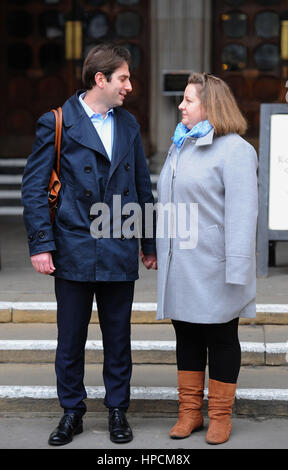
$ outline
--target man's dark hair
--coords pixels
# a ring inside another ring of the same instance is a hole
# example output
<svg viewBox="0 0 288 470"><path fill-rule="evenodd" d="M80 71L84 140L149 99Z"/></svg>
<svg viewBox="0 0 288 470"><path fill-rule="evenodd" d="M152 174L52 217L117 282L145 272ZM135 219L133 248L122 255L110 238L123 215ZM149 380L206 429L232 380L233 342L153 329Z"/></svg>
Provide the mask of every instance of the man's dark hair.
<svg viewBox="0 0 288 470"><path fill-rule="evenodd" d="M95 74L99 72L103 73L109 82L114 71L118 68L126 61L130 66L131 58L129 50L122 46L110 44L100 44L90 50L84 62L82 74L82 79L85 89L90 90L95 86Z"/></svg>

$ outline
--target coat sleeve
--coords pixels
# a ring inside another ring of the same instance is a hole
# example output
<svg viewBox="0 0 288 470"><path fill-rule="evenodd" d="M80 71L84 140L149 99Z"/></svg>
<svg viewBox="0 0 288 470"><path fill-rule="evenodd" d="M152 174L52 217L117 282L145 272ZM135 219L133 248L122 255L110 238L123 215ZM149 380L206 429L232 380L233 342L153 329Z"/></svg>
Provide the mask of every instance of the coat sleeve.
<svg viewBox="0 0 288 470"><path fill-rule="evenodd" d="M40 253L54 251L56 248L54 240L53 230L51 225L48 202L48 187L52 170L55 160L55 149L54 145L55 139L55 119L52 113L46 113L37 121L36 135L33 147L32 152L27 159L27 163L24 171L22 183L22 201L24 208L23 216L28 238L30 256Z"/></svg>
<svg viewBox="0 0 288 470"><path fill-rule="evenodd" d="M144 255L152 254L156 254L156 214L154 210L154 199L152 191L151 179L144 152L141 139L140 132L138 132L134 145L135 145L135 175L137 194L142 213L142 232L141 245Z"/></svg>
<svg viewBox="0 0 288 470"><path fill-rule="evenodd" d="M231 147L229 154L225 160L223 175L225 190L225 241L226 263L226 283L233 284L247 285L255 277L256 233L258 209L258 195L257 172L258 162L257 155L254 149L251 145L244 141L242 145L237 144Z"/></svg>

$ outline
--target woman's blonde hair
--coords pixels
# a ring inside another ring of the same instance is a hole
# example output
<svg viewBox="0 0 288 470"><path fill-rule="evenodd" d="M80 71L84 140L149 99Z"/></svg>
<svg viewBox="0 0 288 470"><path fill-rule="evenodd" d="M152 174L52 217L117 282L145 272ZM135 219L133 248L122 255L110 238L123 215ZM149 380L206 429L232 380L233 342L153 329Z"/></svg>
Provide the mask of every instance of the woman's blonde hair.
<svg viewBox="0 0 288 470"><path fill-rule="evenodd" d="M193 72L188 79L188 85L190 84L199 85L198 94L201 101L207 113L207 118L214 128L215 134L220 135L225 135L229 133L236 133L242 136L247 130L247 122L240 110L237 104L232 92L227 84L223 80L208 73L199 73Z"/></svg>

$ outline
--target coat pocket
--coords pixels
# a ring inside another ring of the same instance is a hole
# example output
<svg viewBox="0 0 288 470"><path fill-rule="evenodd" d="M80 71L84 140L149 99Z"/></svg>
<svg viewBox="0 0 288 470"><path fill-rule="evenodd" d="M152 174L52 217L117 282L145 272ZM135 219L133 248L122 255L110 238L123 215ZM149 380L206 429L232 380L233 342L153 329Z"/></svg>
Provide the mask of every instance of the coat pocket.
<svg viewBox="0 0 288 470"><path fill-rule="evenodd" d="M222 228L221 229L218 225L214 225L209 227L208 227L205 232L207 236L209 242L210 248L213 254L218 260L223 261L225 260L225 241L224 232Z"/></svg>
<svg viewBox="0 0 288 470"><path fill-rule="evenodd" d="M60 203L57 210L58 220L63 224L68 227L73 226L73 222L75 217L75 205L74 201L73 188L71 188L67 183L63 188L61 196Z"/></svg>

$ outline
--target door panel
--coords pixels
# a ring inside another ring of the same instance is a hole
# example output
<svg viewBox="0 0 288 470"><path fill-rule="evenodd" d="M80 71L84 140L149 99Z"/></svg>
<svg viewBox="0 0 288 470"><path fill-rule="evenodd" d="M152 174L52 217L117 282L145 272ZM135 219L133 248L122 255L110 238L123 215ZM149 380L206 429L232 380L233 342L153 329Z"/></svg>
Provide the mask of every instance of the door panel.
<svg viewBox="0 0 288 470"><path fill-rule="evenodd" d="M2 97L0 133L0 157L23 157L30 153L35 131L35 124L41 114L60 105L81 86L81 71L84 58L92 47L101 42L111 41L125 45L130 49L133 59L132 82L134 89L125 106L140 122L146 151L149 151L149 127L148 123L149 109L149 91L148 87L150 70L149 63L149 0L1 0L0 5L0 39L3 46L0 51L0 66Z"/></svg>
<svg viewBox="0 0 288 470"><path fill-rule="evenodd" d="M260 103L285 102L285 84L288 77L287 70L287 63L283 58L283 52L281 48L281 34L283 26L283 20L287 17L288 5L288 0L214 0L213 5L213 72L225 80L231 87L236 97L242 111L248 120L249 127L247 137L258 148L260 108Z"/></svg>

